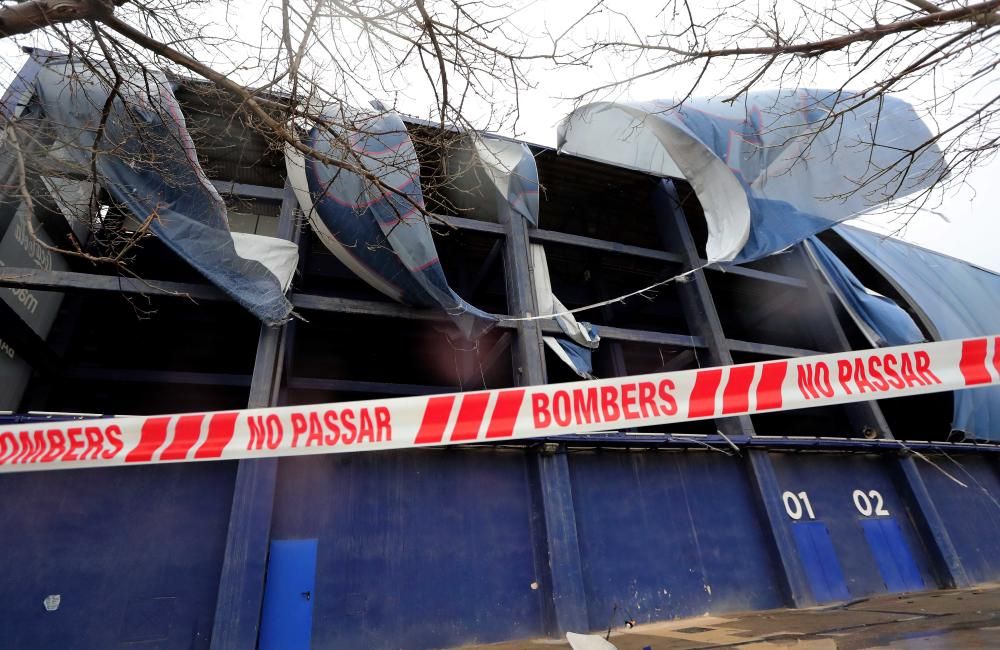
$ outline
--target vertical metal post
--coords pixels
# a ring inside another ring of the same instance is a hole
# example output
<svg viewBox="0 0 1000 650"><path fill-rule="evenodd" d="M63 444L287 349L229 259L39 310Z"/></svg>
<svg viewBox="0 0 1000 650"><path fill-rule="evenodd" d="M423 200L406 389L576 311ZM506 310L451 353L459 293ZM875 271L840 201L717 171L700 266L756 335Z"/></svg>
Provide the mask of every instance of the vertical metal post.
<svg viewBox="0 0 1000 650"><path fill-rule="evenodd" d="M216 606L211 643L211 650L240 650L256 647L260 619L278 464L278 459L239 460ZM287 328L261 326L248 403L250 408L276 405L283 367L283 357ZM294 220L297 203L290 184L286 181L279 221L279 235L293 241L298 231Z"/></svg>
<svg viewBox="0 0 1000 650"><path fill-rule="evenodd" d="M589 629L586 599L568 463L563 445L548 445L536 455L538 486L543 513L549 584L542 584L552 605L555 620L551 622L550 634L562 636L567 631L583 632ZM505 271L509 311L516 316L537 315L537 307L533 288L530 249L525 219L511 214L507 204L501 203L499 211L500 222L504 225L506 238L504 251ZM519 385L545 384L546 377L543 341L538 323L534 321L518 322L514 359L515 379Z"/></svg>
<svg viewBox="0 0 1000 650"><path fill-rule="evenodd" d="M745 451L748 462L748 473L759 504L768 522L789 599L797 608L816 604L797 550L781 500L781 492L768 451L749 449ZM679 286L685 316L692 334L702 335L708 346L710 364L715 365L731 365L733 360L704 271L698 270ZM664 181L665 190L655 198L663 202L656 211L660 232L665 244L684 256L685 265L694 269L700 260L676 190L671 182ZM728 436L753 436L754 431L750 416L743 416L716 419L718 429Z"/></svg>
<svg viewBox="0 0 1000 650"><path fill-rule="evenodd" d="M927 546L941 586L945 588L960 588L970 586L972 582L966 572L945 525L932 499L912 456L898 456L896 460L902 477L902 482L910 502L914 506L915 522L922 537L929 542ZM831 327L820 332L825 336L823 342L829 351L850 351L850 343L839 321L825 281L813 261L800 245L798 251L802 266L808 270L810 287L819 298ZM858 433L866 426L872 426L883 439L894 439L893 435L877 402L869 401L845 406L853 427Z"/></svg>

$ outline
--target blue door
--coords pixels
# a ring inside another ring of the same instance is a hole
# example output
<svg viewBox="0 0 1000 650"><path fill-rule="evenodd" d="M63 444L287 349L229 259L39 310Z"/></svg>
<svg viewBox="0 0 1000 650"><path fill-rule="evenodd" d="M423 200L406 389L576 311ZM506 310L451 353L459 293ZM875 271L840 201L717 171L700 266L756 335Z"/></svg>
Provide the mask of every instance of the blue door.
<svg viewBox="0 0 1000 650"><path fill-rule="evenodd" d="M829 532L825 524L819 521L809 521L792 523L792 531L801 561L816 602L820 603L849 600L850 596Z"/></svg>
<svg viewBox="0 0 1000 650"><path fill-rule="evenodd" d="M317 546L317 539L275 540L271 542L262 609L260 635L258 646L259 650L309 650L311 642L312 616L315 581Z"/></svg>
<svg viewBox="0 0 1000 650"><path fill-rule="evenodd" d="M925 590L925 584L908 546L896 521L892 518L880 517L861 520L861 524L887 589L890 593Z"/></svg>

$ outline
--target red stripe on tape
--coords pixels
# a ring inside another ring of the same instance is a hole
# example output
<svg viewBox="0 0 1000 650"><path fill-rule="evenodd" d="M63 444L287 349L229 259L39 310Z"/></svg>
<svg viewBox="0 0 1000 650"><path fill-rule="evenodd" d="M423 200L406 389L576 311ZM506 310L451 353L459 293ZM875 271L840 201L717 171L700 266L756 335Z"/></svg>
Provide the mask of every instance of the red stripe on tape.
<svg viewBox="0 0 1000 650"><path fill-rule="evenodd" d="M688 417L693 418L710 416L715 414L715 397L719 386L721 382L722 372L721 368L698 371L690 399Z"/></svg>
<svg viewBox="0 0 1000 650"><path fill-rule="evenodd" d="M749 410L749 391L757 369L753 366L747 367L732 367L723 393L723 401L722 414L728 414L741 412Z"/></svg>
<svg viewBox="0 0 1000 650"><path fill-rule="evenodd" d="M787 371L788 365L787 361L764 363L762 370L762 374L758 384L756 393L757 409L764 410L781 408L783 403L782 388Z"/></svg>
<svg viewBox="0 0 1000 650"><path fill-rule="evenodd" d="M965 381L965 386L987 384L992 381L986 366L987 347L988 339L963 340L960 364L960 369Z"/></svg>
<svg viewBox="0 0 1000 650"><path fill-rule="evenodd" d="M160 447L166 439L168 425L173 416L155 417L147 418L141 427L140 440L136 447L129 452L125 459L126 463L151 461L153 455Z"/></svg>
<svg viewBox="0 0 1000 650"><path fill-rule="evenodd" d="M994 348L993 365L999 375L1000 373L1000 337L994 338Z"/></svg>
<svg viewBox="0 0 1000 650"><path fill-rule="evenodd" d="M185 458L200 436L202 422L205 416L200 414L180 417L174 427L174 439L160 455L160 460L181 460Z"/></svg>
<svg viewBox="0 0 1000 650"><path fill-rule="evenodd" d="M506 438L512 436L517 417L525 395L526 390L520 390L500 391L486 433L486 438Z"/></svg>
<svg viewBox="0 0 1000 650"><path fill-rule="evenodd" d="M428 401L422 422L415 439L415 444L435 444L441 442L455 400L455 396L443 396L439 397L431 397Z"/></svg>
<svg viewBox="0 0 1000 650"><path fill-rule="evenodd" d="M229 413L220 413L213 415L209 423L208 437L195 453L194 458L220 458L223 450L232 439L235 429L235 424L239 414L235 412Z"/></svg>
<svg viewBox="0 0 1000 650"><path fill-rule="evenodd" d="M483 420L490 396L489 392L480 394L468 394L463 397L456 423L450 439L454 441L464 441L476 439Z"/></svg>

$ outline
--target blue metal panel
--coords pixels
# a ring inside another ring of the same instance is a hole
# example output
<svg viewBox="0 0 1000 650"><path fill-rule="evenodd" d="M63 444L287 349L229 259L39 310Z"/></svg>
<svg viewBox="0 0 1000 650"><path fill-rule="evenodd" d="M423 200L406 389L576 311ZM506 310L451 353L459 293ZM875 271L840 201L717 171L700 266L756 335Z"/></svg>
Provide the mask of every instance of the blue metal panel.
<svg viewBox="0 0 1000 650"><path fill-rule="evenodd" d="M0 646L6 649L58 648L63 649L119 648L125 643L165 650L188 650L208 648L225 541L227 514L232 498L235 462L205 463L0 475L0 518L6 543L0 559ZM59 595L59 608L47 612L42 600Z"/></svg>
<svg viewBox="0 0 1000 650"><path fill-rule="evenodd" d="M924 590L925 585L907 544L903 539L901 531L895 519L878 517L862 519L861 524L886 586L889 592L900 592Z"/></svg>
<svg viewBox="0 0 1000 650"><path fill-rule="evenodd" d="M271 542L267 573L267 580L264 593L258 650L309 650L311 643L313 600L315 592L315 581L317 550L317 539L301 540L275 540Z"/></svg>
<svg viewBox="0 0 1000 650"><path fill-rule="evenodd" d="M287 458L280 460L271 538L317 538L318 546L313 633L313 647L417 650L540 636L543 632L543 578L537 574L532 525L532 498L526 454L519 450L419 450L409 452Z"/></svg>
<svg viewBox="0 0 1000 650"><path fill-rule="evenodd" d="M733 610L778 607L784 605L780 580L759 513L752 500L744 464L738 459L710 453L644 454L613 452L605 453L582 453L569 456L579 537L591 629L606 628L613 610L644 622Z"/></svg>
<svg viewBox="0 0 1000 650"><path fill-rule="evenodd" d="M998 477L995 458L970 455L931 455L934 465L918 460L918 466L940 516L949 532L956 551L973 583L1000 580L1000 481Z"/></svg>
<svg viewBox="0 0 1000 650"><path fill-rule="evenodd" d="M924 585L935 585L935 579L927 548L917 532L909 505L900 497L896 487L898 468L892 460L870 455L785 454L771 452L772 458L781 489L797 495L805 491L816 521L823 522L828 531L851 596L857 598L887 592L887 587L881 576L879 563L862 526L858 525L859 511L854 500L855 489L867 493L875 490L882 500L882 509L898 523L900 538L908 549ZM809 515L804 513L800 521L809 521Z"/></svg>
<svg viewBox="0 0 1000 650"><path fill-rule="evenodd" d="M819 603L848 600L850 595L826 525L819 521L805 521L792 524L792 529L801 561L809 581L815 601Z"/></svg>
<svg viewBox="0 0 1000 650"><path fill-rule="evenodd" d="M568 631L582 631L588 628L583 570L566 451L561 448L558 453L541 453L536 456L540 503L544 514L548 576L552 587L547 591L552 601L555 619L549 626L549 631L561 637Z"/></svg>

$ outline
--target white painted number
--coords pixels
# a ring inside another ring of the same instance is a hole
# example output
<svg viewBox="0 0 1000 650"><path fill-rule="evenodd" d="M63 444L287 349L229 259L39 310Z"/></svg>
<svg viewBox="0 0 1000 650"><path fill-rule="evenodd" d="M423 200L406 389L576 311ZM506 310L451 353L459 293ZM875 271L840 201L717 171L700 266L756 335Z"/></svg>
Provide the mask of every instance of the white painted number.
<svg viewBox="0 0 1000 650"><path fill-rule="evenodd" d="M890 512L884 507L884 501L882 495L876 490L870 490L867 494L862 490L858 489L853 492L854 504L861 515L866 517L874 515L877 516L889 516Z"/></svg>
<svg viewBox="0 0 1000 650"><path fill-rule="evenodd" d="M790 491L785 491L782 496L786 512L791 519L798 520L803 517L803 508L808 519L815 519L815 515L808 497L807 493L803 491L796 494Z"/></svg>

